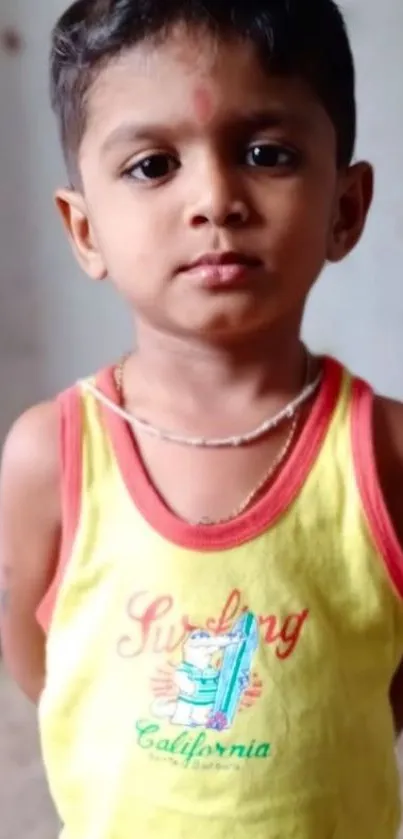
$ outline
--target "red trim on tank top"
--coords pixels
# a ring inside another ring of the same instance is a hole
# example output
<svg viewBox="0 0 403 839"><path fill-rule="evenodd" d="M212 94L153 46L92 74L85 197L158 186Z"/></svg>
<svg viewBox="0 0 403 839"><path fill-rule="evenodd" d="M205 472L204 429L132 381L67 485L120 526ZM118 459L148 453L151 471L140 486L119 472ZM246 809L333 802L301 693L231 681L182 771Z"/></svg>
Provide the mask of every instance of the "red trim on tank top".
<svg viewBox="0 0 403 839"><path fill-rule="evenodd" d="M329 427L339 396L342 378L342 367L332 359L325 359L325 370L321 388L299 438L287 461L266 493L251 509L233 521L206 527L188 524L180 519L166 507L150 480L130 426L106 406L102 406L102 417L111 439L118 465L127 488L137 508L147 522L168 541L185 548L208 551L227 549L247 542L260 535L281 517L298 495L314 463ZM99 373L96 385L113 401L118 404L119 400L112 367Z"/></svg>
<svg viewBox="0 0 403 839"><path fill-rule="evenodd" d="M373 419L374 397L372 389L364 382L356 379L353 384L351 415L353 456L357 483L366 519L374 542L385 563L389 575L399 595L403 597L403 551L388 512L377 471L373 429Z"/></svg>
<svg viewBox="0 0 403 839"><path fill-rule="evenodd" d="M81 504L82 474L82 422L81 395L78 387L73 387L59 395L57 400L59 409L59 441L61 485L62 529L59 559L56 573L50 588L39 606L36 615L38 622L44 631L48 632L52 618L57 595L70 559L80 516Z"/></svg>

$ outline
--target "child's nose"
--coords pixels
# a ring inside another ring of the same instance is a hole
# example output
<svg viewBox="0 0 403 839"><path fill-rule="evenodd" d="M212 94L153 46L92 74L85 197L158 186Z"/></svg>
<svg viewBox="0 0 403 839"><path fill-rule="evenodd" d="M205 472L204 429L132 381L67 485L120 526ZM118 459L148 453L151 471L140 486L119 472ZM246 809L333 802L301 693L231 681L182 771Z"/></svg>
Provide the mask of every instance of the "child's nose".
<svg viewBox="0 0 403 839"><path fill-rule="evenodd" d="M198 191L195 187L186 210L186 222L193 227L199 227L207 224L217 227L241 227L249 221L250 211L246 197L242 193L238 180L218 167L207 167L199 178Z"/></svg>

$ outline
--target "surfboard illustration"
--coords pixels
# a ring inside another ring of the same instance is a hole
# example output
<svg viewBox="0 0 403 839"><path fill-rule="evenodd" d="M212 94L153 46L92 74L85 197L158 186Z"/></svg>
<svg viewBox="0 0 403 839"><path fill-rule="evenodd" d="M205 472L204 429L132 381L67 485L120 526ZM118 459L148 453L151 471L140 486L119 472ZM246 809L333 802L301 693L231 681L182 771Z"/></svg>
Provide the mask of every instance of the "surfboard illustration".
<svg viewBox="0 0 403 839"><path fill-rule="evenodd" d="M258 646L259 638L259 628L257 618L251 613L245 613L232 628L232 633L240 638L239 643L228 647L224 654L218 685L214 710L211 716L210 724L212 728L226 729L232 726L243 694L249 682L252 663L254 654Z"/></svg>

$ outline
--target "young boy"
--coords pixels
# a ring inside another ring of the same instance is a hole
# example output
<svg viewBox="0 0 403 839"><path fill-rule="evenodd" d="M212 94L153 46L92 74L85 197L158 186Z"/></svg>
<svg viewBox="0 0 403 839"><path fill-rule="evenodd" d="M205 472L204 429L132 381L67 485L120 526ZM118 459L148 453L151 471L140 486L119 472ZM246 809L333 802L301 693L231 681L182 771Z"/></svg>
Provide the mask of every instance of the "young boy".
<svg viewBox="0 0 403 839"><path fill-rule="evenodd" d="M372 197L372 167L352 162L355 136L354 68L342 18L333 0L78 0L55 27L52 48L52 91L71 184L57 193L57 203L79 263L94 280L110 279L133 311L137 349L121 362L25 414L12 429L4 450L1 495L2 635L4 659L21 687L38 705L46 775L68 839L225 839L395 839L400 813L394 742L403 704L399 673L403 650L403 406L377 397L332 360L312 358L300 342L300 326L306 300L326 261L342 261L360 240Z"/></svg>

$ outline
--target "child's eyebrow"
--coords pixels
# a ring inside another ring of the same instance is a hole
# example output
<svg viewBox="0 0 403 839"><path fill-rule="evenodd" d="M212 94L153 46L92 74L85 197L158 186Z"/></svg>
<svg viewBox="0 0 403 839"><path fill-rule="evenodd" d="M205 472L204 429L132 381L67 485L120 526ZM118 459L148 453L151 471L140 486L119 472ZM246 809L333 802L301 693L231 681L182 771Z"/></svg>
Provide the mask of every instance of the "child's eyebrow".
<svg viewBox="0 0 403 839"><path fill-rule="evenodd" d="M233 123L233 127L249 130L250 132L273 128L286 128L290 130L307 130L311 125L311 120L307 113L285 108L272 108L270 109L253 111L244 115L240 115Z"/></svg>
<svg viewBox="0 0 403 839"><path fill-rule="evenodd" d="M130 144L135 141L144 140L150 140L167 133L167 126L156 124L147 125L133 122L127 122L119 125L114 129L110 133L103 142L101 146L101 152L106 153L118 146Z"/></svg>
<svg viewBox="0 0 403 839"><path fill-rule="evenodd" d="M308 127L312 127L310 118L304 113L279 108L273 109L254 111L248 113L229 116L223 121L223 129L227 131L233 130L242 133L249 133L274 128L285 128L292 130L306 131ZM164 136L172 136L179 133L181 129L185 131L185 126L168 124L142 124L129 121L120 124L111 131L101 145L101 151L103 155L116 147L129 144L138 141L160 139Z"/></svg>

